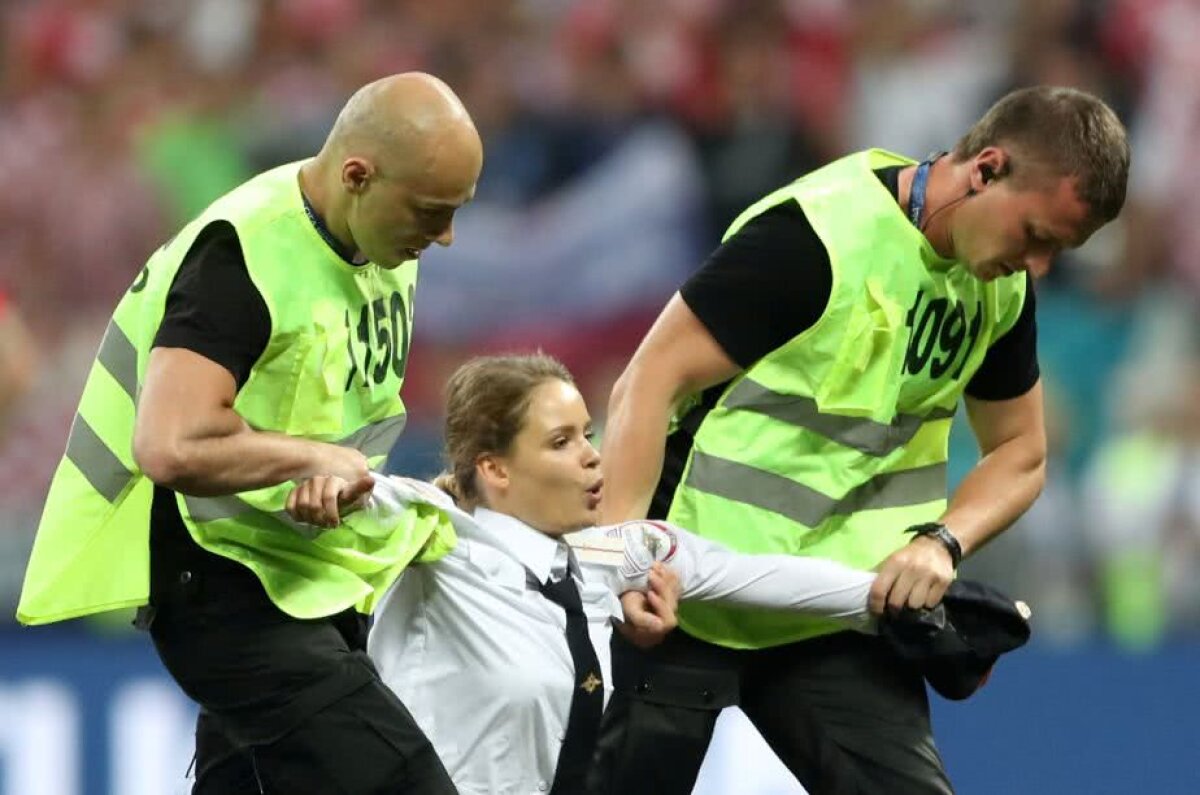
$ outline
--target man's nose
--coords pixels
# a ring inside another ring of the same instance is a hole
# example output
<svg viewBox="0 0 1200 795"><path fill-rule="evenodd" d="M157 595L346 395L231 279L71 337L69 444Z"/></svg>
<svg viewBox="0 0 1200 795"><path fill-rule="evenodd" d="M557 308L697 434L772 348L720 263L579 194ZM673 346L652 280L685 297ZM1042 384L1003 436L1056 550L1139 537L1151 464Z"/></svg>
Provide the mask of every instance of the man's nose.
<svg viewBox="0 0 1200 795"><path fill-rule="evenodd" d="M1025 256L1024 261L1025 270L1031 274L1035 279L1043 277L1049 272L1053 257L1052 253L1046 252L1035 254L1029 254Z"/></svg>
<svg viewBox="0 0 1200 795"><path fill-rule="evenodd" d="M454 231L453 222L449 222L445 227L432 241L440 245L446 248L452 244L454 237Z"/></svg>

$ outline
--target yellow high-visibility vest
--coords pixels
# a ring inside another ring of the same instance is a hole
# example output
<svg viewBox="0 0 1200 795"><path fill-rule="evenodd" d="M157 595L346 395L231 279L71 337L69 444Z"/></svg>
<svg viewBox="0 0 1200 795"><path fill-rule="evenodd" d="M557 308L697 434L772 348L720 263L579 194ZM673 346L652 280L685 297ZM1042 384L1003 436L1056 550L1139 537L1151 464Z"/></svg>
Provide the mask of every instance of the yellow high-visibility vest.
<svg viewBox="0 0 1200 795"><path fill-rule="evenodd" d="M872 170L913 163L889 152L870 150L842 158L770 194L746 210L726 231L726 240L757 215L784 202L797 201L829 253L833 282L828 306L818 322L761 359L732 381L700 424L667 519L743 553L777 553L821 557L870 570L910 539L903 531L914 524L936 520L945 510L948 436L958 400L993 342L1016 324L1025 296L1025 275L1019 274L985 283L960 264L940 258ZM762 648L837 631L838 625L792 613L758 611L689 602L680 606L680 626L701 639L735 648Z"/></svg>
<svg viewBox="0 0 1200 795"><path fill-rule="evenodd" d="M86 383L64 454L53 479L25 577L17 618L25 624L39 624L146 603L149 592L149 527L153 485L136 466L131 450L137 397L173 279L198 234L212 222L225 220L235 227L249 274L270 312L271 332L267 346L237 396L234 408L253 429L348 446L364 452L372 466L380 466L403 428L406 412L399 396L411 339L416 260L392 270L347 264L326 245L306 215L298 180L299 162L263 173L222 197L153 255L115 310ZM414 508L385 528L363 514L352 514L340 527L322 530L293 522L283 509L292 483L209 499L176 494L183 521L195 541L207 550L243 564L257 575L274 604L297 618L316 618L354 607L367 611L414 557L436 558L453 546L453 529L439 511Z"/></svg>

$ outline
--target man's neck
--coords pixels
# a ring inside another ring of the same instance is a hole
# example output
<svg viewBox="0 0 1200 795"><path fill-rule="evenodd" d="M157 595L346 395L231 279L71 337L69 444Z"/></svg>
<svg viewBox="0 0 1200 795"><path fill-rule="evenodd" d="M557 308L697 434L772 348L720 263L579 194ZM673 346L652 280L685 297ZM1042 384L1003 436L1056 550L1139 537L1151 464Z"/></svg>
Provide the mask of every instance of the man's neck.
<svg viewBox="0 0 1200 795"><path fill-rule="evenodd" d="M947 259L954 258L954 248L950 233L949 221L958 207L946 207L965 195L969 184L966 176L955 163L946 156L942 156L933 162L929 170L920 230L938 255ZM903 168L898 174L898 199L901 208L907 216L910 210L913 181L918 167L914 165Z"/></svg>
<svg viewBox="0 0 1200 795"><path fill-rule="evenodd" d="M301 190L305 198L328 232L340 245L342 254L348 253L351 260L358 261L358 252L345 220L345 214L342 208L335 206L334 201L326 187L329 184L319 158L315 158L302 166L299 172L299 181Z"/></svg>

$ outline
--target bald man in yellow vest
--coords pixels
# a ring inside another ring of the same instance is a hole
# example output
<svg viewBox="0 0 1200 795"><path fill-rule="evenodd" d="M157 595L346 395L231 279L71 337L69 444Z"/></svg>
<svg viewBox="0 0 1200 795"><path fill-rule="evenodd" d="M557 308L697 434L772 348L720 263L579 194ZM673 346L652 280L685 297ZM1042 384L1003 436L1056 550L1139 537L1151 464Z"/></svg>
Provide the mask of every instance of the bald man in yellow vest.
<svg viewBox="0 0 1200 795"><path fill-rule="evenodd" d="M434 751L402 704L382 683L365 653L366 613L411 560L443 554L455 540L447 522L430 513L397 528L375 526L362 514L319 528L293 522L284 511L292 480L333 474L350 485L325 497L335 506L365 495L405 421L400 392L411 339L413 294L420 254L431 244L451 245L455 212L473 197L482 162L482 143L465 108L446 84L426 74L387 76L351 96L317 157L264 172L216 201L153 254L117 307L98 353L49 494L25 581L18 616L26 624L46 623L123 607L139 607L138 624L149 631L165 667L202 710L197 729L196 793L450 793L455 791Z"/></svg>

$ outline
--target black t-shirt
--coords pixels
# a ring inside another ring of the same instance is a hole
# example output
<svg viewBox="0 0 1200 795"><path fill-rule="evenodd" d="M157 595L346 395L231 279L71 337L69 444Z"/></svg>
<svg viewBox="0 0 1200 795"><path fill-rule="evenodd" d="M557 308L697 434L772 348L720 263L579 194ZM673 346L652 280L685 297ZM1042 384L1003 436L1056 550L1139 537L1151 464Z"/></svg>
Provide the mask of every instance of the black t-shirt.
<svg viewBox="0 0 1200 795"><path fill-rule="evenodd" d="M726 353L739 367L746 368L812 326L823 315L832 291L832 270L827 250L797 202L785 202L756 217L715 250L703 265L680 289L681 297ZM985 400L1005 400L1025 394L1041 377L1036 352L1035 296L1030 280L1022 310L1013 328L989 348L984 360L965 388L968 396ZM651 518L665 518L692 445L692 434L727 385L723 384L707 389L683 426L668 438L663 473L651 507ZM874 172L894 196L898 196L898 166Z"/></svg>
<svg viewBox="0 0 1200 795"><path fill-rule="evenodd" d="M271 329L269 312L264 300L250 278L235 228L227 221L216 221L206 227L197 237L178 270L167 297L165 313L154 341L154 347L173 347L189 349L223 366L232 373L240 389L268 343Z"/></svg>
<svg viewBox="0 0 1200 795"><path fill-rule="evenodd" d="M154 347L187 348L229 369L240 390L269 341L271 329L270 314L260 293L250 278L235 227L226 221L216 221L201 231L183 260L168 293L164 315L154 341ZM256 579L247 568L206 552L193 542L183 522L173 491L155 485L151 516L151 577L172 576L180 569L220 576L223 587L234 587L244 594L261 592Z"/></svg>

